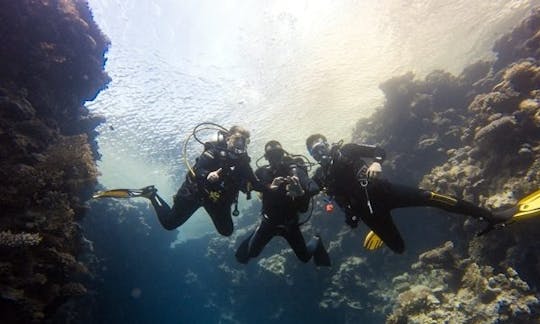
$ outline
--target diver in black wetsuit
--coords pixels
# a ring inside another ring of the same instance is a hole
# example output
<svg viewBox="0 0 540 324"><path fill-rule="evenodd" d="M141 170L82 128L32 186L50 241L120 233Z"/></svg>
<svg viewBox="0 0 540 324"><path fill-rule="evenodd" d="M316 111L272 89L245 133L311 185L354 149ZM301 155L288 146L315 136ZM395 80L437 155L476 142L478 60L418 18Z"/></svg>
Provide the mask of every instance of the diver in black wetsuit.
<svg viewBox="0 0 540 324"><path fill-rule="evenodd" d="M495 224L507 221L512 215L507 213L497 214L466 201L424 190L391 183L377 177L381 172L381 164L385 157L385 151L376 146L364 145L351 143L343 145L337 144L330 146L322 134L314 134L307 138L306 145L310 154L320 165L312 179L339 205L346 215L346 223L353 228L357 226L360 218L390 249L397 253L403 253L405 248L403 240L392 219L390 211L396 208L419 206L428 206L440 208L450 212L468 215ZM373 159L372 165L368 165L363 158L369 158Z"/></svg>
<svg viewBox="0 0 540 324"><path fill-rule="evenodd" d="M250 159L246 152L246 148L249 141L249 131L234 125L227 133L222 133L223 138L215 142L205 143L205 148L193 168L186 176L185 180L175 196L172 208L157 194L157 190L152 186L144 188L145 192L141 195L150 200L157 214L159 221L165 229L172 230L186 222L199 207L203 206L210 216L217 230L221 235L230 236L233 231L233 224L231 216L231 205L236 202L240 190L249 195L250 188L257 189L258 183L249 164Z"/></svg>
<svg viewBox="0 0 540 324"><path fill-rule="evenodd" d="M275 236L279 235L285 238L299 259L303 262L307 262L313 257L315 264L321 266L330 266L330 260L319 236L315 236L307 245L301 232L298 212L307 212L311 197L319 193L319 187L309 177L303 160L287 154L282 148L280 143L276 141L269 141L265 146L265 157L270 164L259 168L254 172L264 188L262 192L262 214L261 223L254 232L242 242L236 253L237 260L241 263L247 263L249 259L257 257L269 241Z"/></svg>

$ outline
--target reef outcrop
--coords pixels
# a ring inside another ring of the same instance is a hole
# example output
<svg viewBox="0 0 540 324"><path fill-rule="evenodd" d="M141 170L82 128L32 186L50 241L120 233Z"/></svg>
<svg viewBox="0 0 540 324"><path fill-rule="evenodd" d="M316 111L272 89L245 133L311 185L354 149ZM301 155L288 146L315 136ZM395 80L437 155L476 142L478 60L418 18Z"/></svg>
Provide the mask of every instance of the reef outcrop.
<svg viewBox="0 0 540 324"><path fill-rule="evenodd" d="M86 315L87 322L122 322L127 317L135 321L166 322L173 319L179 322L277 322L285 319L289 322L323 321L346 323L375 322L406 323L538 322L540 314L538 293L540 264L537 254L540 247L534 234L538 226L513 226L476 238L475 234L482 228L477 222L463 222L464 217L455 215L442 217L424 208L421 223L402 227L400 216L395 218L407 241L408 251L399 256L384 248L366 255L360 244L366 228L350 230L343 223L343 215L337 210L331 215L322 215L322 201L317 202L313 217L303 229L306 239L310 233L320 233L332 258L333 268L319 268L299 262L285 241L276 239L266 246L259 258L244 266L236 262L232 253L258 222L258 206L254 205L235 220L235 231L231 237L223 238L214 233L169 247L176 233L163 231L152 210L134 202L95 201L86 227L95 239L95 254L104 260L100 265L84 262L103 281L78 309L96 307L101 311ZM418 81L411 72L381 84L387 100L373 115L358 122L353 141L381 144L389 154L383 169L392 180L451 194L491 208L502 208L514 204L521 195L539 186L538 55L540 10L536 10L519 26L496 43L497 60L474 63L457 76L437 70ZM76 237L80 231L70 221L60 228L60 220L79 218L78 204L85 196L70 196L65 186L73 189L94 181L95 171L88 163L41 175L51 165L64 165L46 154L78 141L76 155L88 158L92 150L84 144L92 140L92 133L71 134L65 124L52 131L46 127L49 120L31 124L42 135L29 139L16 135L12 141L38 159L14 163L12 171L24 175L19 186L24 198L36 185L42 186L36 197L19 202L18 207L36 204L39 208L24 209L25 219L14 207L10 219L14 224L0 228L0 238L7 240L2 249L7 253L24 252L20 255L0 259L0 271L7 280L2 282L2 310L11 307L28 318L32 305L38 305L37 319L67 296L81 296L86 289L73 274L87 272L77 258ZM34 117L36 109L26 92L6 91L4 96L21 104L2 110L13 114ZM80 128L100 121L82 113ZM50 204L59 211L50 215L40 209ZM56 179L42 184L37 180L50 174ZM64 145L59 146L40 140L47 136ZM440 233L449 233L453 240L433 249L447 240ZM61 197L70 203L55 205ZM43 215L53 220L50 228ZM59 189L47 190L50 182ZM16 277L22 270L31 275ZM149 314L144 308L161 310ZM42 295L55 297L47 301Z"/></svg>
<svg viewBox="0 0 540 324"><path fill-rule="evenodd" d="M493 46L498 58L492 62L478 62L468 67L457 77L438 70L416 81L411 73L391 79L380 86L387 98L386 103L371 117L358 122L354 137L355 141L381 143L389 153L389 177L410 184L418 183L420 187L461 198L497 211L514 205L519 198L540 188L540 42L540 8L536 10L510 33L503 37ZM391 323L484 322L535 322L539 320L538 301L538 258L530 251L537 251L540 246L535 237L540 227L540 222L533 220L529 223L512 225L503 231L492 232L480 237L473 235L483 228L475 221L466 221L463 227L463 217L432 219L422 225L431 227L446 221L459 248L452 245L422 254L413 271L393 280L396 284L381 293L396 302L396 308L387 320ZM400 292L397 296L391 293L397 287Z"/></svg>
<svg viewBox="0 0 540 324"><path fill-rule="evenodd" d="M469 322L484 323L535 323L539 320L540 301L528 284L520 278L516 270L510 267L499 273L495 273L492 267L476 263L473 258L466 258L454 252L452 242L447 242L441 247L420 255L418 262L412 265L413 272L394 278L394 282L399 288L396 302L397 306L387 320L387 323L461 323Z"/></svg>
<svg viewBox="0 0 540 324"><path fill-rule="evenodd" d="M84 204L96 183L97 170L95 164L96 152L94 142L95 128L103 119L90 113L84 106L85 101L92 100L110 81L104 70L104 55L109 43L94 22L86 1L77 0L39 1L22 0L18 1L3 1L0 7L0 60L2 64L0 69L0 204L2 212L0 218L0 308L3 322L18 323L40 322L50 319L60 305L71 297L86 294L86 289L82 281L88 271L85 265L77 260L81 248L82 234L77 221L83 217L86 208Z"/></svg>

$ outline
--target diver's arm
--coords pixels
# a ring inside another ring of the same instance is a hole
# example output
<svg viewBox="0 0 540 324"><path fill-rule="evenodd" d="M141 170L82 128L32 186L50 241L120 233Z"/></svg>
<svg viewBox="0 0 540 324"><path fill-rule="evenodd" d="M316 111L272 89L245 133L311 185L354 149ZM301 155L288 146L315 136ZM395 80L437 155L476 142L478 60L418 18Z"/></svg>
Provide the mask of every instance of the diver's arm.
<svg viewBox="0 0 540 324"><path fill-rule="evenodd" d="M315 181L308 176L307 172L303 169L294 164L290 165L290 172L291 176L295 176L298 178L300 185L305 192L309 197L316 195L320 192L320 188L316 181Z"/></svg>
<svg viewBox="0 0 540 324"><path fill-rule="evenodd" d="M219 168L217 161L215 157L215 151L211 150L206 150L198 157L193 169L194 169L197 181L198 180L206 181L209 173L215 171Z"/></svg>
<svg viewBox="0 0 540 324"><path fill-rule="evenodd" d="M344 212L345 216L345 223L351 227L351 228L355 228L358 226L359 218L353 210L350 205L349 201L346 197L340 196L339 196L334 197L334 198L336 202L343 212Z"/></svg>
<svg viewBox="0 0 540 324"><path fill-rule="evenodd" d="M374 145L349 143L344 145L341 149L342 154L346 157L351 158L349 159L355 160L363 158L372 158L377 162L382 163L386 156L384 149Z"/></svg>
<svg viewBox="0 0 540 324"><path fill-rule="evenodd" d="M236 167L236 171L234 171L234 175L236 179L240 186L240 190L245 193L248 194L249 191L253 190L261 192L264 191L264 187L262 185L260 181L254 173L254 172L250 165L250 157L246 154L242 154L235 163Z"/></svg>
<svg viewBox="0 0 540 324"><path fill-rule="evenodd" d="M322 167L318 167L315 172L311 178L312 181L316 184L320 191L320 188L324 188L325 184L323 180L322 173L323 175Z"/></svg>
<svg viewBox="0 0 540 324"><path fill-rule="evenodd" d="M254 187L254 190L264 193L264 192L272 190L271 187L273 178L268 174L268 170L264 167L260 167L255 171L254 176L256 180L256 184L257 188Z"/></svg>
<svg viewBox="0 0 540 324"><path fill-rule="evenodd" d="M247 165L247 167L245 171L245 177L251 188L251 189L259 192L263 192L267 189L261 181L255 174L252 169L251 166Z"/></svg>

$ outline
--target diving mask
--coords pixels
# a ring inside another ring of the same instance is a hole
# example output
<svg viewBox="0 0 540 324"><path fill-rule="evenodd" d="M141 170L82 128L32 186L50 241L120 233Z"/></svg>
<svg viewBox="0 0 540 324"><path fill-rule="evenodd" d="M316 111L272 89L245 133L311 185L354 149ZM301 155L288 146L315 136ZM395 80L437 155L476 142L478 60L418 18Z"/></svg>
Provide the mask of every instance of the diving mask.
<svg viewBox="0 0 540 324"><path fill-rule="evenodd" d="M309 151L309 152L314 159L318 162L322 164L323 164L330 160L330 153L329 146L327 142L321 139L318 140L318 141L314 143Z"/></svg>
<svg viewBox="0 0 540 324"><path fill-rule="evenodd" d="M228 147L233 153L238 154L242 154L246 153L247 148L247 144L249 144L249 139L240 136L236 137L234 136L229 139L228 143Z"/></svg>
<svg viewBox="0 0 540 324"><path fill-rule="evenodd" d="M269 141L265 146L265 152L264 156L270 163L271 164L276 164L280 163L283 158L284 154L284 150L279 142L272 140L274 141Z"/></svg>

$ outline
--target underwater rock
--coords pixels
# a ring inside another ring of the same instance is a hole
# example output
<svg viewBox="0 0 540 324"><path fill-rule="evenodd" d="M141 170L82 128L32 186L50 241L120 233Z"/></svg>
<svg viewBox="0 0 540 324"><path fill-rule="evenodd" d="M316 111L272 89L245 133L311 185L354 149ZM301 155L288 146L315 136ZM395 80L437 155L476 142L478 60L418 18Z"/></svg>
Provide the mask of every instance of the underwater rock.
<svg viewBox="0 0 540 324"><path fill-rule="evenodd" d="M285 268L286 258L281 255L277 254L271 256L267 258L264 258L258 261L258 263L261 267L263 269L269 271L269 272L274 274L280 276L285 274Z"/></svg>
<svg viewBox="0 0 540 324"><path fill-rule="evenodd" d="M526 93L537 88L540 81L540 67L531 59L527 59L513 64L507 68L504 72L503 78L504 82L508 82L510 87L516 91L522 93Z"/></svg>
<svg viewBox="0 0 540 324"><path fill-rule="evenodd" d="M456 257L453 253L454 244L450 241L447 241L442 247L435 249L422 253L419 257L419 263L412 265L412 269L423 268L431 268L438 267L447 269L451 269L457 267L457 261Z"/></svg>
<svg viewBox="0 0 540 324"><path fill-rule="evenodd" d="M418 262L430 264L433 270L430 275L424 270L406 274L409 285L408 289L400 293L396 300L396 307L387 319L387 323L432 323L449 322L453 323L476 322L490 323L501 322L509 322L532 323L540 320L540 302L534 293L513 268L507 268L505 273L495 274L490 266L481 266L471 260L465 260L456 267L447 268L438 258L430 259L425 257ZM442 248L427 252L431 255L440 255L442 251L447 251L450 245L447 244ZM457 285L453 281L457 278L461 278ZM444 282L440 283L442 277Z"/></svg>
<svg viewBox="0 0 540 324"><path fill-rule="evenodd" d="M33 246L38 245L42 240L42 236L38 233L18 233L14 234L9 231L4 231L0 232L0 247L7 247L14 248L28 246Z"/></svg>
<svg viewBox="0 0 540 324"><path fill-rule="evenodd" d="M540 59L540 35L538 31L540 28L540 8L532 10L531 14L527 17L509 33L497 40L492 50L497 53L497 60L493 63L494 68L498 70L523 58L533 58L537 60Z"/></svg>
<svg viewBox="0 0 540 324"><path fill-rule="evenodd" d="M477 131L474 137L474 141L497 141L498 136L505 136L512 131L513 127L517 124L515 118L511 116L505 116L490 122L488 125L487 125ZM484 144L488 145L489 143Z"/></svg>
<svg viewBox="0 0 540 324"><path fill-rule="evenodd" d="M366 258L351 256L346 258L339 264L339 268L333 272L330 283L324 292L323 298L319 303L321 308L339 309L343 312L348 312L357 309L362 309L370 307L370 302L361 297L370 293L370 288L374 284L373 279L367 276L369 265Z"/></svg>
<svg viewBox="0 0 540 324"><path fill-rule="evenodd" d="M62 286L61 291L61 295L69 297L84 296L87 292L87 288L86 290L85 286L80 283L75 283L71 282L73 283L68 283Z"/></svg>
<svg viewBox="0 0 540 324"><path fill-rule="evenodd" d="M497 211L513 206L520 198L540 188L540 61L540 8L537 8L512 31L498 40L494 47L497 57L495 62L478 62L468 67L456 78L438 72L423 80L415 80L411 73L390 80L380 86L388 100L373 115L358 122L353 135L353 141L380 145L387 150L387 159L383 165L386 176L392 180L455 196ZM388 319L390 323L534 322L538 321L538 295L534 289L525 289L523 283L535 288L540 286L538 260L530 255L539 248L535 236L539 224L513 224L501 231L489 233L479 238L473 238L484 226L474 219L462 224L462 217L448 217L448 226L454 236L456 248L451 249L450 245L425 253L412 267L413 272L395 278L410 278L406 280L396 279L390 289L379 292L397 303L397 307ZM417 296L418 303L407 303L408 310L420 307L424 308L411 315L402 304L412 296ZM444 226L444 219L431 219L425 226ZM430 293L442 303L431 308L428 302ZM519 275L519 280L504 271L509 268ZM452 100L448 94L461 99ZM482 276L493 279L483 281ZM420 228L417 235L424 235ZM402 295L401 301L395 291ZM504 300L500 305L495 300Z"/></svg>
<svg viewBox="0 0 540 324"><path fill-rule="evenodd" d="M70 280L73 276L88 276L88 268L77 260L83 239L80 227L75 223L84 216L84 203L89 197L96 183L97 171L95 164L95 128L103 119L92 115L83 105L105 87L109 79L103 68L109 42L94 22L87 3L80 0L58 1L3 1L0 7L0 32L2 39L0 48L0 81L0 189L2 216L0 220L0 263L4 272L0 287L0 310L5 323L30 323L50 320L59 307L70 298L83 295L87 290L82 283L75 283Z"/></svg>
<svg viewBox="0 0 540 324"><path fill-rule="evenodd" d="M422 238L421 243L429 247L439 244L424 238L427 233L442 227L453 235L453 242L418 256L412 251L398 257L385 248L360 258L362 233L342 227L342 214L334 212L339 223L317 213L303 231L322 230L328 245L334 266L329 269L311 269L312 264L303 264L278 240L273 240L263 251L270 257L253 260L247 265L237 265L231 253L258 220L237 218L238 231L227 239L212 235L191 241L189 247L178 244L176 252L148 249L147 240L133 240L148 234L149 226L135 218L140 216L132 207L116 219L114 239L122 238L131 244L129 251L116 246L108 247L107 252L115 251L119 257L107 259L105 268L125 271L126 263L146 269L150 275L155 271L153 263L139 265L142 253L151 261L156 256L174 256L166 261L185 283L186 291L181 296L187 300L203 303L205 313L218 311L223 314L216 322L254 322L261 319L295 322L293 305L300 298L308 300L314 316L331 314L332 320L352 323L369 322L360 318L366 314L385 314L395 305L388 322L435 323L538 322L538 299L535 292L540 262L536 259L537 239L531 229L513 235L510 231L497 231L473 240L478 226L464 227L460 217L426 217L419 226L401 227L408 236ZM534 104L539 98L537 88L522 78L539 65L535 62L505 74L511 63L519 64L533 52L530 47L504 48L527 42L510 36L498 49L498 67L492 62L477 62L458 76L437 70L419 81L410 73L396 77L380 85L388 101L370 117L358 121L352 141L379 144L387 150L388 157L383 166L386 176L405 184L414 185L421 182L423 187L464 198L484 206L513 204L520 196L537 187L540 181L538 114ZM47 188L36 160L51 164L41 149L28 155L34 160L17 160L18 169L24 170L24 179L35 179L40 188ZM38 194L41 208L62 198L66 199L62 172L84 175L84 168L67 169L64 162L60 172L53 172L55 194ZM77 116L64 119L53 141L71 134L73 129L64 123L69 120L85 129L96 120L85 118L86 111L73 111ZM501 119L514 121L510 133L485 131L478 141L474 139L478 131ZM266 306L256 310L257 320L241 320L246 312L245 305L255 299ZM43 44L43 50L55 59L53 66L66 57L57 54L54 46ZM33 212L23 223L39 228L47 226ZM60 218L51 225L55 232L68 232L71 239L76 236L75 229L59 226ZM35 148L25 137L19 137L21 151ZM84 40L85 48L100 47L98 38ZM529 143L532 155L523 160L525 152L519 153L523 143ZM7 291L6 296L25 298L23 289ZM0 272L15 272L16 265L1 259L10 265L0 266ZM257 282L256 293L247 293L243 286ZM11 184L3 189L10 198L17 199ZM59 204L63 215L71 217L69 205ZM59 251L65 240L53 240L49 241ZM51 289L52 295L60 297L62 284L57 284L57 290ZM64 259L75 267L76 254ZM145 295L154 287L140 283ZM302 309L299 322L306 320L307 309ZM103 210L119 210L116 205L108 204ZM44 277L35 275L34 283L43 282ZM519 34L534 38L535 31ZM30 192L30 185L25 184L23 193ZM132 299L131 285L125 295ZM104 242L115 245L111 238L107 237ZM250 210L249 214L257 215L259 210ZM223 283L227 283L227 289L219 290ZM409 273L401 274L414 263ZM111 311L118 305L107 305ZM134 232L126 235L126 227ZM7 134L0 133L0 138L7 138ZM54 115L59 111L49 108Z"/></svg>

